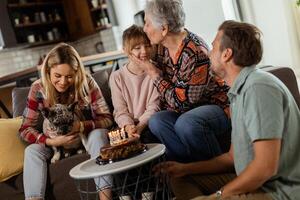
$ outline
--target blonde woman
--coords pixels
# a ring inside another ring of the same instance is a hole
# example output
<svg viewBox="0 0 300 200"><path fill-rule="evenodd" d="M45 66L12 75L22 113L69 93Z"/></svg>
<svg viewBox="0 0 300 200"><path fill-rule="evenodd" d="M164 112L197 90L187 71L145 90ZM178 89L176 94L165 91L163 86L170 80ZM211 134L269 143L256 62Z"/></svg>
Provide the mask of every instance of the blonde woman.
<svg viewBox="0 0 300 200"><path fill-rule="evenodd" d="M30 144L25 151L23 180L24 184L25 199L44 199L47 179L47 160L52 157L51 146L60 146L67 147L79 141L79 131L88 136L87 150L92 157L97 157L99 148L108 142L106 136L107 129L112 125L112 116L99 88L93 78L85 73L84 67L76 50L72 46L62 43L52 49L45 58L41 71L41 78L33 83L30 90L27 101L27 106L23 114L24 118L20 131L21 138ZM42 120L38 120L41 116L41 110L58 103L65 104L70 104L74 102L78 102L76 112L76 114L79 120L74 122L72 131L69 134L52 138L47 137L38 127L41 127ZM94 180L102 192L99 193L101 200L111 196L110 192L111 182L111 177L103 177Z"/></svg>

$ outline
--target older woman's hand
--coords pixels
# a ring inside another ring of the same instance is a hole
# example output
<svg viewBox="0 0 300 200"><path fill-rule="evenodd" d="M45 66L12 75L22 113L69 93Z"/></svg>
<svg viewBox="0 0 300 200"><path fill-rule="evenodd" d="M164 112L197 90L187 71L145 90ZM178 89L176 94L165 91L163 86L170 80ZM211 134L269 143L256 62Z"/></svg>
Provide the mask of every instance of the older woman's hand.
<svg viewBox="0 0 300 200"><path fill-rule="evenodd" d="M160 76L161 72L161 70L160 70L148 60L142 60L133 55L130 55L128 56L130 60L134 62L136 64L143 67L145 71L153 80Z"/></svg>

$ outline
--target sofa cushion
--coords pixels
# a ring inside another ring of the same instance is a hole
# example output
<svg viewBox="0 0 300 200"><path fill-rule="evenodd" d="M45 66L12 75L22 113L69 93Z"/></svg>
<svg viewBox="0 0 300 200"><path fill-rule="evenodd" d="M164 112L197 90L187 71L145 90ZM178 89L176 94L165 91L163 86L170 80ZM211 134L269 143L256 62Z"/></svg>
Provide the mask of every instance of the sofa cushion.
<svg viewBox="0 0 300 200"><path fill-rule="evenodd" d="M23 166L24 154L24 150L26 146L21 140L19 137L19 135L18 131L20 127L22 122L22 118L15 118L11 119L0 119L0 183L22 172Z"/></svg>
<svg viewBox="0 0 300 200"><path fill-rule="evenodd" d="M30 87L15 87L12 91L12 103L13 117L23 116L22 115L24 110L26 106L27 97L29 93Z"/></svg>
<svg viewBox="0 0 300 200"><path fill-rule="evenodd" d="M111 112L113 111L113 109L111 97L111 93L109 85L109 78L112 71L112 67L104 67L104 68L99 70L92 74L92 76L95 80L100 88L104 98L107 104L108 105Z"/></svg>

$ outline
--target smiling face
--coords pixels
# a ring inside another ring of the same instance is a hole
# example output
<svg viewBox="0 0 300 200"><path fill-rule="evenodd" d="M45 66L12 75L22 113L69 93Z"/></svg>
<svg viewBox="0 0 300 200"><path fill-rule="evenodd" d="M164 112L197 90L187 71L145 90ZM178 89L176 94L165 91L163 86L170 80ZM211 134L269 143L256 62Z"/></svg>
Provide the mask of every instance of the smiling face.
<svg viewBox="0 0 300 200"><path fill-rule="evenodd" d="M150 59L151 46L150 44L146 44L143 43L136 45L127 53L130 55L132 55L136 57L141 60L146 60Z"/></svg>
<svg viewBox="0 0 300 200"><path fill-rule="evenodd" d="M132 56L144 61L150 59L152 47L149 40L142 27L139 27L135 25L132 25L123 32L123 37L122 35L123 41L123 48L125 53L129 56L129 60L132 61L131 56Z"/></svg>
<svg viewBox="0 0 300 200"><path fill-rule="evenodd" d="M60 64L56 65L51 68L50 69L50 80L52 84L57 91L58 92L62 93L66 91L74 84L75 78L75 70L68 64Z"/></svg>
<svg viewBox="0 0 300 200"><path fill-rule="evenodd" d="M165 34L163 30L163 26L158 26L155 24L154 23L153 19L150 18L152 18L150 14L145 13L145 19L144 17L145 22L143 30L147 35L152 44L159 44L163 41L164 37Z"/></svg>

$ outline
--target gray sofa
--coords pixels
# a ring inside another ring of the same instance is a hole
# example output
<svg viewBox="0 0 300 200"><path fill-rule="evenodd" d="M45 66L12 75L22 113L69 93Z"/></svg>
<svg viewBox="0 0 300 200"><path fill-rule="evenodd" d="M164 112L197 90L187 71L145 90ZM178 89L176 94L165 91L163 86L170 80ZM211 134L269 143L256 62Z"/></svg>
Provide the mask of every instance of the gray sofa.
<svg viewBox="0 0 300 200"><path fill-rule="evenodd" d="M69 170L77 164L89 158L89 156L85 154L86 155L77 155L70 158L64 159L56 164L50 164L49 169L49 176L47 190L47 199L54 200L75 200L80 199L79 195L76 188L75 183L69 176ZM19 200L24 199L22 178L22 173L4 182L0 183L0 198L4 200ZM280 79L285 83L292 93L300 109L300 97L297 83L296 78L293 71L289 68L285 67L276 67L268 66L263 68L264 70L272 73ZM93 76L101 88L104 97L112 110L112 105L110 96L110 92L108 84L108 79L111 72L111 68L107 68L93 74ZM28 93L29 88L15 88L13 91L13 116L19 116L23 112L26 102L26 97Z"/></svg>

